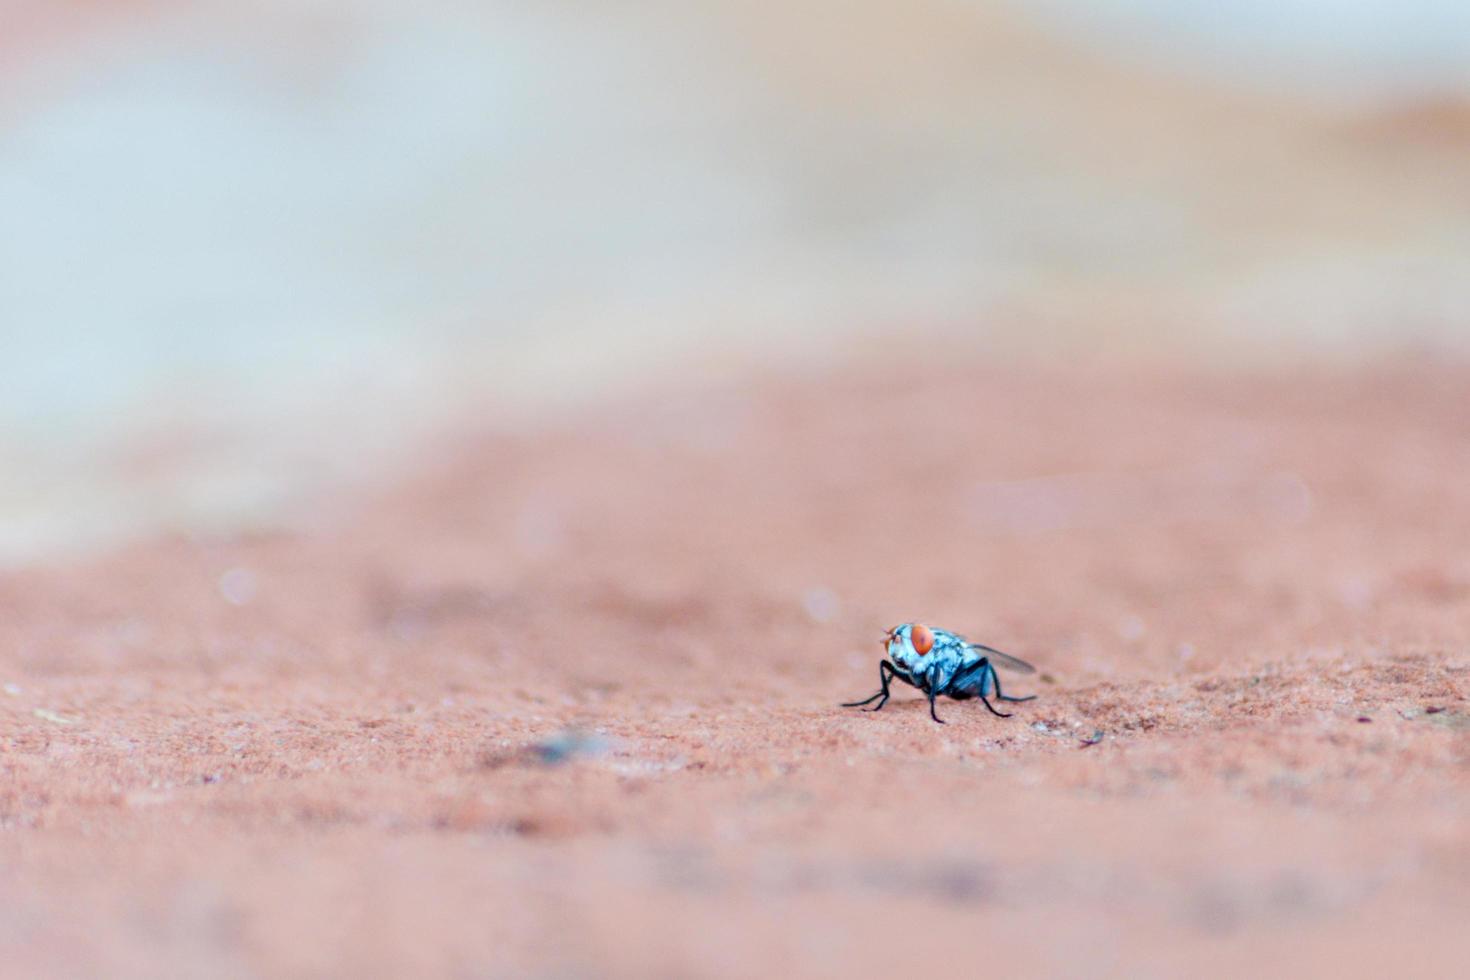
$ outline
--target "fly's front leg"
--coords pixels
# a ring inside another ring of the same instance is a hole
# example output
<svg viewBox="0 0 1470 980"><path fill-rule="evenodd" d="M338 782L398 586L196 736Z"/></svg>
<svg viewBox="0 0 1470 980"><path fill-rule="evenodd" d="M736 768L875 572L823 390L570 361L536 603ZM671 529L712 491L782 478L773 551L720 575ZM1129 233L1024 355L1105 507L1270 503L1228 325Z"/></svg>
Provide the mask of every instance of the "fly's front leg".
<svg viewBox="0 0 1470 980"><path fill-rule="evenodd" d="M890 675L896 672L887 660L881 660L880 665L880 676L881 690L870 697L860 701L841 704L846 707L858 707L867 705L873 701L882 698L872 710L876 711L882 708L890 696Z"/></svg>
<svg viewBox="0 0 1470 980"><path fill-rule="evenodd" d="M906 680L887 660L880 662L880 680L882 685L881 700L870 710L878 711L885 705L890 695L889 683L892 678L896 676Z"/></svg>

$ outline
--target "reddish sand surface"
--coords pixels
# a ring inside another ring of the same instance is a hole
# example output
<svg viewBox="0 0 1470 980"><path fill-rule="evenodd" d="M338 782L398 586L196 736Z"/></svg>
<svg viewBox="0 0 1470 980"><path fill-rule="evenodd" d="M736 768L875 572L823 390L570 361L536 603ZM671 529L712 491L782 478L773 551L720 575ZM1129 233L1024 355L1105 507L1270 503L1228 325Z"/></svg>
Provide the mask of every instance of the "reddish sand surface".
<svg viewBox="0 0 1470 980"><path fill-rule="evenodd" d="M425 470L387 476L300 532L150 541L81 562L13 571L0 578L0 955L5 976L1029 976L1464 976L1470 941L1470 368L1422 363L1245 374L1119 367L1063 371L939 358L644 394L531 429L480 434ZM1002 720L975 702L940 701L941 727L907 688L877 714L837 706L876 691L882 631L907 619L955 629L1036 663L1040 676L1002 675L1010 692L1041 695Z"/></svg>

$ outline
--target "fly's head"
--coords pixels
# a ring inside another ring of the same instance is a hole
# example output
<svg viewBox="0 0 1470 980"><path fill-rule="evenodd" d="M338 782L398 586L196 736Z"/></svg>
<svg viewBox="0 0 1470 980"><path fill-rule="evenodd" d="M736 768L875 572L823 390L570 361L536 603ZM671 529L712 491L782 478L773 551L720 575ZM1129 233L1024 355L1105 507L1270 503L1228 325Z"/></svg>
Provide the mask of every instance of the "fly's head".
<svg viewBox="0 0 1470 980"><path fill-rule="evenodd" d="M906 673L912 673L919 669L923 660L933 649L935 640L931 629L921 624L902 624L890 630L884 642L885 651L893 664Z"/></svg>

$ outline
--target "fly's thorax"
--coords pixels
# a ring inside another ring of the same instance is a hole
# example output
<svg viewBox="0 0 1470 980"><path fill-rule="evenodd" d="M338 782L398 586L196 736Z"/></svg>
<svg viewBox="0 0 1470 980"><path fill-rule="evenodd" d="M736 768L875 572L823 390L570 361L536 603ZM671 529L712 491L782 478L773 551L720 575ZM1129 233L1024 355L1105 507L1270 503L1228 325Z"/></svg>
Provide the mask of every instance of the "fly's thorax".
<svg viewBox="0 0 1470 980"><path fill-rule="evenodd" d="M952 648L936 648L927 659L926 670L935 689L941 691L947 687L963 665L963 656Z"/></svg>
<svg viewBox="0 0 1470 980"><path fill-rule="evenodd" d="M917 655L912 648L895 642L889 649L889 659L898 669L916 681L922 679L930 680L942 687L964 664L962 655L952 650L936 648L926 655Z"/></svg>

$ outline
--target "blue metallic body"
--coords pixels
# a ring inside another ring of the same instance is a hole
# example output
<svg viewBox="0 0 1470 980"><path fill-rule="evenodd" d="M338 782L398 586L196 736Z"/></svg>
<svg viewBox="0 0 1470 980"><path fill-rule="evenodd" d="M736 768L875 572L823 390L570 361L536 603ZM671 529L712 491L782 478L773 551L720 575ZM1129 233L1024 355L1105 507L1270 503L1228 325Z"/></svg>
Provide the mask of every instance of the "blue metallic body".
<svg viewBox="0 0 1470 980"><path fill-rule="evenodd" d="M939 629L929 629L933 647L921 654L914 644L914 624L905 623L890 631L884 644L887 660L880 662L881 691L864 701L850 703L844 706L860 706L881 698L874 710L881 709L889 696L889 676L893 676L927 694L930 702L931 717L942 722L934 711L934 697L945 696L955 700L981 699L991 712L1002 717L1009 717L990 705L988 698L1011 702L1031 700L1033 696L1017 698L1003 695L995 669L997 663L1025 673L1035 672L1030 664L988 647L970 642L960 635Z"/></svg>

